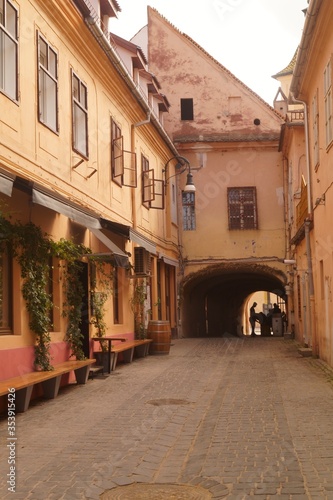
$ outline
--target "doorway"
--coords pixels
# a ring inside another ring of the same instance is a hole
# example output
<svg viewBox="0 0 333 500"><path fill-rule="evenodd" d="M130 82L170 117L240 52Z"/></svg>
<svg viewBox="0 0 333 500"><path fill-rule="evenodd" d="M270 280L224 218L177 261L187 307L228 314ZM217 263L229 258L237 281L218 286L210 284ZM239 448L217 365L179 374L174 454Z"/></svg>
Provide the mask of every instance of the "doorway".
<svg viewBox="0 0 333 500"><path fill-rule="evenodd" d="M85 357L90 358L90 350L89 327L90 323L89 322L90 318L89 311L89 271L87 263L79 262L80 270L80 280L84 292L82 299L81 318L80 329L82 337L82 347Z"/></svg>

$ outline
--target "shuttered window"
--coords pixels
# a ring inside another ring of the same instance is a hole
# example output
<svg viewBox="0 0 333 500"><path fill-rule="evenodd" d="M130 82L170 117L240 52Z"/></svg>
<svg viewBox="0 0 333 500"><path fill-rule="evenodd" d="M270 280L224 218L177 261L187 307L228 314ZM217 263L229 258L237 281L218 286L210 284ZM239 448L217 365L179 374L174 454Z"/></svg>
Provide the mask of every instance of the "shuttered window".
<svg viewBox="0 0 333 500"><path fill-rule="evenodd" d="M229 230L235 230L258 229L257 218L256 195L256 187L244 187L240 188L228 188L228 208Z"/></svg>

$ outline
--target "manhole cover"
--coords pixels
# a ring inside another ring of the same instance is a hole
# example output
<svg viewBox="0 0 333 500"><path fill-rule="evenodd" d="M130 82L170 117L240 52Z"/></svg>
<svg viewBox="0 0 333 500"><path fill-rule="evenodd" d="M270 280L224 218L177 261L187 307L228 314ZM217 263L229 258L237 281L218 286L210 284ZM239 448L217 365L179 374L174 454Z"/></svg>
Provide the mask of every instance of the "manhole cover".
<svg viewBox="0 0 333 500"><path fill-rule="evenodd" d="M164 399L150 400L146 403L156 406L169 405L183 405L190 404L190 402L182 399L178 399L166 398Z"/></svg>
<svg viewBox="0 0 333 500"><path fill-rule="evenodd" d="M212 498L211 493L199 486L193 486L170 484L142 484L135 483L130 485L116 487L103 493L100 497L101 500L208 500Z"/></svg>

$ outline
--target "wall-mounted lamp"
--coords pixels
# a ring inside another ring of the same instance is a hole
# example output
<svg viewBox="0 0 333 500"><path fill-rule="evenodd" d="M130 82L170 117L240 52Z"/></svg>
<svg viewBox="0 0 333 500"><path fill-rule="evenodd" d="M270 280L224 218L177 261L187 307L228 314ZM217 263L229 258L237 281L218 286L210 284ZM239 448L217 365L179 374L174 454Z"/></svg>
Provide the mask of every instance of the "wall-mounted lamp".
<svg viewBox="0 0 333 500"><path fill-rule="evenodd" d="M181 174L188 170L186 181L186 184L184 188L184 192L195 192L196 190L193 180L193 176L191 172L191 168L190 163L185 157L179 156L174 156L167 161L163 170L165 174L165 184L166 186L171 178ZM173 160L178 160L178 163L176 165L176 173L167 178L168 164Z"/></svg>

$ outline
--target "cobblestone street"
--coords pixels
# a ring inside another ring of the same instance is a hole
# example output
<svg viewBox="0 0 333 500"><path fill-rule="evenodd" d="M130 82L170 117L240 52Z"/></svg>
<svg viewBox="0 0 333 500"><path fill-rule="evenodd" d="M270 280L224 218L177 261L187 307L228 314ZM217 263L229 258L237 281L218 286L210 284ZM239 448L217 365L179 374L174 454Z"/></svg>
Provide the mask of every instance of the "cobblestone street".
<svg viewBox="0 0 333 500"><path fill-rule="evenodd" d="M63 388L55 400L33 402L28 411L16 417L16 493L8 492L6 482L9 471L7 419L1 419L1 498L43 500L110 499L241 499L253 496L258 499L282 498L287 499L333 499L333 372L318 360L300 356L295 342L281 338L238 338L182 339L173 341L169 356L152 356L136 360L131 365L120 365L108 378L96 377L85 385Z"/></svg>

